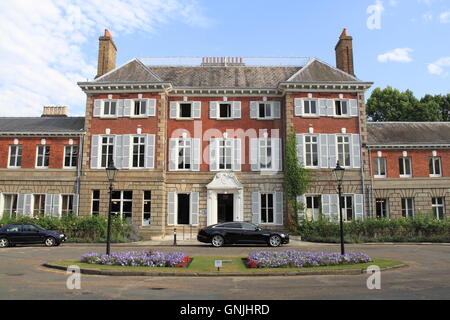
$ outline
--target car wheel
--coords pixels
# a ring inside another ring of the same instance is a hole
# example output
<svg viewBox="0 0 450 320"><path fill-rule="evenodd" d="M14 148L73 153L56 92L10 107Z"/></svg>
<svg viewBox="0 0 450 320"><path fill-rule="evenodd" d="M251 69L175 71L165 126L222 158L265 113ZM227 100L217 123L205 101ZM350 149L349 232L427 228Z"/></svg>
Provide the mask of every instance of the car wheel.
<svg viewBox="0 0 450 320"><path fill-rule="evenodd" d="M56 244L56 242L54 238L50 237L46 238L45 242L45 246L50 247L55 246Z"/></svg>
<svg viewBox="0 0 450 320"><path fill-rule="evenodd" d="M212 245L215 247L222 247L224 244L224 239L223 237L219 235L215 235L214 237L213 235L212 241Z"/></svg>
<svg viewBox="0 0 450 320"><path fill-rule="evenodd" d="M9 247L10 245L10 244L7 238L1 238L0 241L0 248L2 248Z"/></svg>
<svg viewBox="0 0 450 320"><path fill-rule="evenodd" d="M273 247L277 247L281 246L281 239L278 235L274 235L269 238L269 246Z"/></svg>

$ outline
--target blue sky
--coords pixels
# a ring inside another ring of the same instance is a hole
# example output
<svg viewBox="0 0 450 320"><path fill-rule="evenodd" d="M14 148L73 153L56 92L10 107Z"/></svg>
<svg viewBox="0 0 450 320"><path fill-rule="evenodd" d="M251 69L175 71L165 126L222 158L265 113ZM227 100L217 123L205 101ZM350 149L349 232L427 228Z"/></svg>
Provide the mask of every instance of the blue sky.
<svg viewBox="0 0 450 320"><path fill-rule="evenodd" d="M355 67L357 76L362 80L375 82L374 87L393 86L402 90L411 89L419 98L427 93L445 94L450 92L450 0L322 0L318 1L294 0L263 0L229 1L193 0L111 0L107 2L95 0L42 0L38 1L18 0L0 2L0 8L0 51L0 112L0 116L39 116L43 105L69 105L72 114L83 115L85 99L75 82L95 77L99 36L105 27L111 30L118 49L118 65L137 57L164 56L295 56L315 57L335 65L334 47L344 26L354 39ZM369 28L367 22L377 11L380 18L375 28Z"/></svg>

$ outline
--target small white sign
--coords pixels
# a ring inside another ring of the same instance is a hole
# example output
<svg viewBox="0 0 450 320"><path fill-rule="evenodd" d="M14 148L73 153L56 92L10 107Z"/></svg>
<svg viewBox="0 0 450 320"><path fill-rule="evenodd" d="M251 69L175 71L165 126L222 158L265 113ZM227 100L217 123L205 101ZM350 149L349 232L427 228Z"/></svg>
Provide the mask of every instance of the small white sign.
<svg viewBox="0 0 450 320"><path fill-rule="evenodd" d="M218 268L222 268L222 262L223 264L222 260L215 260L215 267Z"/></svg>

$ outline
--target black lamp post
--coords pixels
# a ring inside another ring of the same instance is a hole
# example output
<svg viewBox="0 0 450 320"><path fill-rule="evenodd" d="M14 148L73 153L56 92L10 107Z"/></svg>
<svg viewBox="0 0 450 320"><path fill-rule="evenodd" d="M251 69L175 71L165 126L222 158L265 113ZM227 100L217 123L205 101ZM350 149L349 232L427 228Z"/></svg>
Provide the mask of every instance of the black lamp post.
<svg viewBox="0 0 450 320"><path fill-rule="evenodd" d="M333 171L336 180L338 184L338 191L339 197L338 204L340 219L340 228L341 248L341 254L344 255L345 253L344 239L343 222L343 217L341 205L342 195L342 185L345 172L345 168L342 168L339 163L339 160L336 167Z"/></svg>
<svg viewBox="0 0 450 320"><path fill-rule="evenodd" d="M107 243L106 254L109 255L110 253L111 230L112 210L112 201L113 183L117 174L118 170L114 165L114 161L110 158L108 166L106 169L107 176L109 181L109 205L108 216L107 237Z"/></svg>

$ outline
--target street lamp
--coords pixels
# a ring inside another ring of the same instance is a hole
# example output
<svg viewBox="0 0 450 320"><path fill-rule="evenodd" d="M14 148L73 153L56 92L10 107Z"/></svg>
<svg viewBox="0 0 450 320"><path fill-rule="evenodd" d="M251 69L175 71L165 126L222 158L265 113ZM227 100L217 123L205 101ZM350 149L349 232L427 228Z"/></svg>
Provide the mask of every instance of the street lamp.
<svg viewBox="0 0 450 320"><path fill-rule="evenodd" d="M107 237L107 243L106 254L110 256L110 242L111 234L112 206L112 201L113 183L115 179L118 169L114 166L114 162L112 158L111 160L110 158L108 166L106 169L107 176L109 181L109 207L108 216Z"/></svg>
<svg viewBox="0 0 450 320"><path fill-rule="evenodd" d="M342 194L342 185L345 172L345 168L342 168L339 163L339 160L336 167L333 171L336 180L338 184L338 192L339 196L338 205L340 217L340 230L341 250L341 254L344 255L345 253L344 241L343 220L342 210L341 206Z"/></svg>

